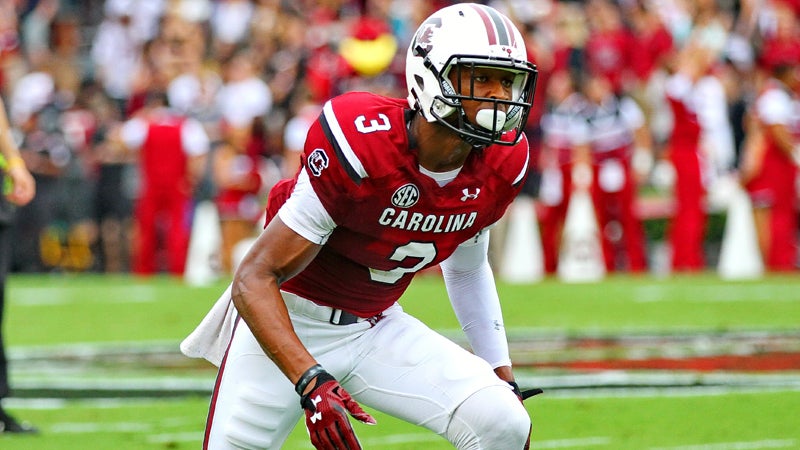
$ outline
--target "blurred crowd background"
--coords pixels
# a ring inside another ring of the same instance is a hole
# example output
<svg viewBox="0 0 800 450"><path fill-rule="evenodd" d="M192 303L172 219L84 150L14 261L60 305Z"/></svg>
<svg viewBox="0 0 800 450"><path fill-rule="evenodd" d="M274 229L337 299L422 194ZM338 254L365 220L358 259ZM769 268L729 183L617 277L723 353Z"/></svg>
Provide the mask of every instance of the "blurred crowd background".
<svg viewBox="0 0 800 450"><path fill-rule="evenodd" d="M295 174L306 130L326 99L345 91L364 90L405 98L405 52L413 31L431 11L454 2L414 0L0 0L0 87L25 160L37 181L37 196L31 204L17 211L12 272L86 271L182 274L196 204L211 202L217 207L222 243L218 264L221 271L231 271L235 245L257 231L268 191L278 179ZM541 222L547 271L555 271L558 235L557 210L572 174L559 167L577 160L583 142L570 132L559 150L559 116L572 123L577 117L595 127L590 136L603 135L596 108L584 118L585 103L614 101L608 132L626 134L624 158L633 170L633 226L622 216L603 224L600 231L622 256L606 257L610 270L644 271L653 264L649 234L640 249L631 237L644 220L675 218L675 169L665 165L677 119L665 94L671 76L690 65L697 65L696 113L701 125L702 190L696 193L709 211L714 209L713 195L739 176L746 138L748 113L775 69L800 65L800 0L500 0L484 2L511 16L525 36L530 57L540 71L535 104L528 126L534 166L524 194L535 199ZM594 175L614 186L613 169ZM582 96L580 106L565 102L573 93ZM700 271L709 261L705 260L683 268Z"/></svg>

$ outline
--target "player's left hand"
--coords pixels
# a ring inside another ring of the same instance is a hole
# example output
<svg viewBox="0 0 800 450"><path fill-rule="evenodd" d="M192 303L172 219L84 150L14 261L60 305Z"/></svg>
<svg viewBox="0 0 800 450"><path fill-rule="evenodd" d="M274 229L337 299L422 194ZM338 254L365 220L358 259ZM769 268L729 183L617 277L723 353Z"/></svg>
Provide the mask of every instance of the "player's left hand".
<svg viewBox="0 0 800 450"><path fill-rule="evenodd" d="M376 424L375 419L363 410L344 388L328 373L324 371L316 376L316 385L310 392L302 396L301 403L306 415L306 424L312 444L319 450L358 450L362 448L348 419L348 413L355 419L368 424Z"/></svg>
<svg viewBox="0 0 800 450"><path fill-rule="evenodd" d="M521 403L525 400L533 396L543 393L543 390L539 388L536 388L524 391L521 391L517 383L513 381L508 382L512 388L514 392L517 396ZM528 436L526 443L523 450L529 450L530 446L531 429Z"/></svg>

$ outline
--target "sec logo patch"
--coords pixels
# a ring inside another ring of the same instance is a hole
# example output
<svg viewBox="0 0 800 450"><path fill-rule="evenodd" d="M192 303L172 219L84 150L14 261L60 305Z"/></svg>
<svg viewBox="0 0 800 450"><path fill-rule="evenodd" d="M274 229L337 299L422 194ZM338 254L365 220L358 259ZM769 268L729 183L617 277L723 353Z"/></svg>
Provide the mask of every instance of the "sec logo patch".
<svg viewBox="0 0 800 450"><path fill-rule="evenodd" d="M420 195L418 188L413 184L408 183L402 186L395 191L392 197L392 204L397 207L402 208L408 208L416 204L419 199Z"/></svg>

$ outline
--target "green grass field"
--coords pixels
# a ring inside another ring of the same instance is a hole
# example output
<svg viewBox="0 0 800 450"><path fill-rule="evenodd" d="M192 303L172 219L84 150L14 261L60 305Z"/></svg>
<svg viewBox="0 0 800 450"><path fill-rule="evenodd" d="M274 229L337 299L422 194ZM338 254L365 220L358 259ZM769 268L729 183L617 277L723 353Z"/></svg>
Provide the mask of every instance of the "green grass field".
<svg viewBox="0 0 800 450"><path fill-rule="evenodd" d="M759 281L724 282L712 275L661 278L613 276L600 283L566 284L550 279L531 285L511 285L499 283L507 327L511 332L610 333L645 331L649 332L759 330L782 331L797 330L800 323L800 276L772 276ZM225 282L202 288L185 286L180 281L168 278L143 279L119 276L66 275L62 276L26 276L13 276L9 282L7 337L8 345L48 345L65 343L170 340L179 340L197 324L225 287ZM405 309L436 329L456 329L457 325L440 279L434 275L417 279L401 301Z"/></svg>
<svg viewBox="0 0 800 450"><path fill-rule="evenodd" d="M705 395L668 396L664 395L633 397L538 398L533 406L527 406L534 420L533 448L558 448L615 450L672 449L677 450L800 449L800 431L796 424L800 392L760 392ZM13 409L44 428L40 436L16 436L0 438L0 448L10 450L103 449L118 450L165 449L200 449L207 402L204 398L165 401L129 401L122 403L72 402L44 409L18 408ZM354 425L365 449L415 450L452 448L447 442L427 431L376 413L377 426ZM283 449L312 449L302 426L298 426Z"/></svg>
<svg viewBox="0 0 800 450"><path fill-rule="evenodd" d="M148 280L124 276L60 275L47 276L16 275L9 280L5 335L12 355L12 384L26 386L41 380L127 380L129 376L153 379L164 377L212 382L214 371L192 360L168 364L139 363L135 357L103 364L56 365L57 371L14 357L27 354L78 355L87 348L177 347L179 340L194 327L223 289L225 282L202 288L188 287L177 280L159 277ZM600 283L567 285L552 279L526 286L499 284L510 336L657 334L748 332L796 333L800 327L800 276L771 276L758 281L724 282L712 274L666 278L613 276ZM699 450L800 448L800 427L796 426L800 405L800 388L783 387L624 390L552 390L527 402L534 421L534 448ZM73 399L10 398L5 407L43 430L39 436L0 436L0 450L110 449L194 449L200 446L208 399L201 394L173 398ZM378 427L355 426L366 449L447 449L448 443L426 431L377 413ZM401 302L407 310L442 332L456 334L457 326L438 276L424 276L416 281ZM284 449L310 449L303 427L297 427ZM800 378L800 368L786 376Z"/></svg>

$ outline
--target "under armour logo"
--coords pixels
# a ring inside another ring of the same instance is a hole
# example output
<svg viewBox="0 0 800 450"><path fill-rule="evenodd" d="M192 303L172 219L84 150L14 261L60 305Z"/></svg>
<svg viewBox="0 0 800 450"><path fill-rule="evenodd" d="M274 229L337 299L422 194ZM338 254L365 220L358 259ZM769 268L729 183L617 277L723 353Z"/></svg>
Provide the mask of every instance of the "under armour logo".
<svg viewBox="0 0 800 450"><path fill-rule="evenodd" d="M480 192L480 188L476 188L474 193L470 193L470 192L469 188L464 188L461 193L465 194L461 197L461 201L466 201L469 199L477 199L478 196Z"/></svg>
<svg viewBox="0 0 800 450"><path fill-rule="evenodd" d="M311 401L315 410L315 411L310 417L310 419L312 423L316 423L317 421L322 419L322 415L320 412L316 411L316 405L322 401L320 394L319 396L318 394L315 398L311 399Z"/></svg>

